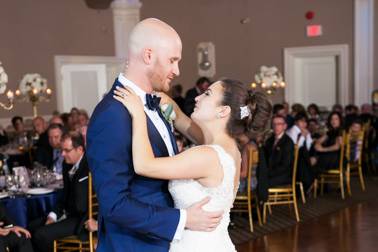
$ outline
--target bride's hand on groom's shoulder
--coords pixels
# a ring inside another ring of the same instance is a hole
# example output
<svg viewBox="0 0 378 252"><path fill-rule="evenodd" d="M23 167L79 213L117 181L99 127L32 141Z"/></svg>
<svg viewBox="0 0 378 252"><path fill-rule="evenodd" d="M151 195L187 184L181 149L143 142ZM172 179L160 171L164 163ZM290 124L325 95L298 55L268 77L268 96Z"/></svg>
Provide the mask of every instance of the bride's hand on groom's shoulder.
<svg viewBox="0 0 378 252"><path fill-rule="evenodd" d="M210 232L216 229L216 228L219 224L221 220L223 215L223 211L209 212L202 209L203 206L207 204L210 200L210 199L211 198L207 197L186 209L187 213L187 218L185 227L188 229L195 231L203 231Z"/></svg>
<svg viewBox="0 0 378 252"><path fill-rule="evenodd" d="M141 100L136 94L133 90L127 87L124 88L117 86L113 96L114 98L115 99L122 103L127 109L133 118L138 115L144 115L144 111L143 104Z"/></svg>
<svg viewBox="0 0 378 252"><path fill-rule="evenodd" d="M161 104L173 104L174 102L172 98L170 96L163 92L156 92L155 94L159 97L161 98L160 103Z"/></svg>

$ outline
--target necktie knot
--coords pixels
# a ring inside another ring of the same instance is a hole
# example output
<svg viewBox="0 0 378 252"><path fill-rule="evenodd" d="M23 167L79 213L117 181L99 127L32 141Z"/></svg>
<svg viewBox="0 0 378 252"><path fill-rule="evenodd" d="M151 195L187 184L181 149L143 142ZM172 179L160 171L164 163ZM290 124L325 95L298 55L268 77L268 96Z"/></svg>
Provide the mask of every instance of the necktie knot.
<svg viewBox="0 0 378 252"><path fill-rule="evenodd" d="M161 98L154 95L148 94L146 94L146 104L147 108L151 110L156 110L157 112L160 108L159 106Z"/></svg>

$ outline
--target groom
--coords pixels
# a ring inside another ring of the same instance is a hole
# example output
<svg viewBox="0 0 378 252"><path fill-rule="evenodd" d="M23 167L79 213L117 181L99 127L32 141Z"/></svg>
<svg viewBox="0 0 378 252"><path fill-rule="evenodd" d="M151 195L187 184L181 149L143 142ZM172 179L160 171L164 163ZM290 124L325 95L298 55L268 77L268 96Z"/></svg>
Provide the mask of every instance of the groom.
<svg viewBox="0 0 378 252"><path fill-rule="evenodd" d="M109 93L105 97L97 106L92 116L87 133L87 155L90 168L93 174L94 184L100 206L98 221L99 225L99 233L98 252L106 251L165 252L169 250L169 245L172 240L180 240L184 228L199 231L212 231L219 223L222 213L218 212L204 212L201 207L210 199L205 199L186 209L174 209L172 199L168 191L168 181L147 178L135 174L133 168L132 151L145 151L132 149L132 120L128 111L124 106L113 98L113 90L118 86L127 86L134 90L140 97L144 103L147 116L148 132L154 153L156 157L172 156L177 153L177 146L169 125L162 117L157 100L150 95L154 91L168 91L170 83L174 77L179 76L179 69L178 64L181 58L182 44L179 36L174 29L162 21L150 18L139 22L130 34L128 48L128 65L125 74L120 74Z"/></svg>

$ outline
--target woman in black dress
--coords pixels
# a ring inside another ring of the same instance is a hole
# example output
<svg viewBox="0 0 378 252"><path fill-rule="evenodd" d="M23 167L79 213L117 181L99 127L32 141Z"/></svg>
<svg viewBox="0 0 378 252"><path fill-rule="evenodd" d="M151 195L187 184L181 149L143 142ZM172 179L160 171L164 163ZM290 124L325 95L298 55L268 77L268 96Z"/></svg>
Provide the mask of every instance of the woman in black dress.
<svg viewBox="0 0 378 252"><path fill-rule="evenodd" d="M342 129L343 131L342 122L342 117L340 113L336 112L332 112L328 117L327 122L328 130L326 134L318 139L315 143L314 147L315 151L314 170L316 174L323 172L330 169L334 169L338 168L339 164L340 153L340 149L342 141Z"/></svg>

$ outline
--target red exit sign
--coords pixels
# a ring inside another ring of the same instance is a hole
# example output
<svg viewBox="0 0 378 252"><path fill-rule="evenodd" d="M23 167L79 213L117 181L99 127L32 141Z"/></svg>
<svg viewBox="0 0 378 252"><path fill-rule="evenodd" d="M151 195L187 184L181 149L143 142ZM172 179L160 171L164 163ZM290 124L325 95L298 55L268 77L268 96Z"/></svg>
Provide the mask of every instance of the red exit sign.
<svg viewBox="0 0 378 252"><path fill-rule="evenodd" d="M322 34L322 26L320 25L309 25L307 26L306 27L306 31L307 37L314 37L321 36Z"/></svg>

